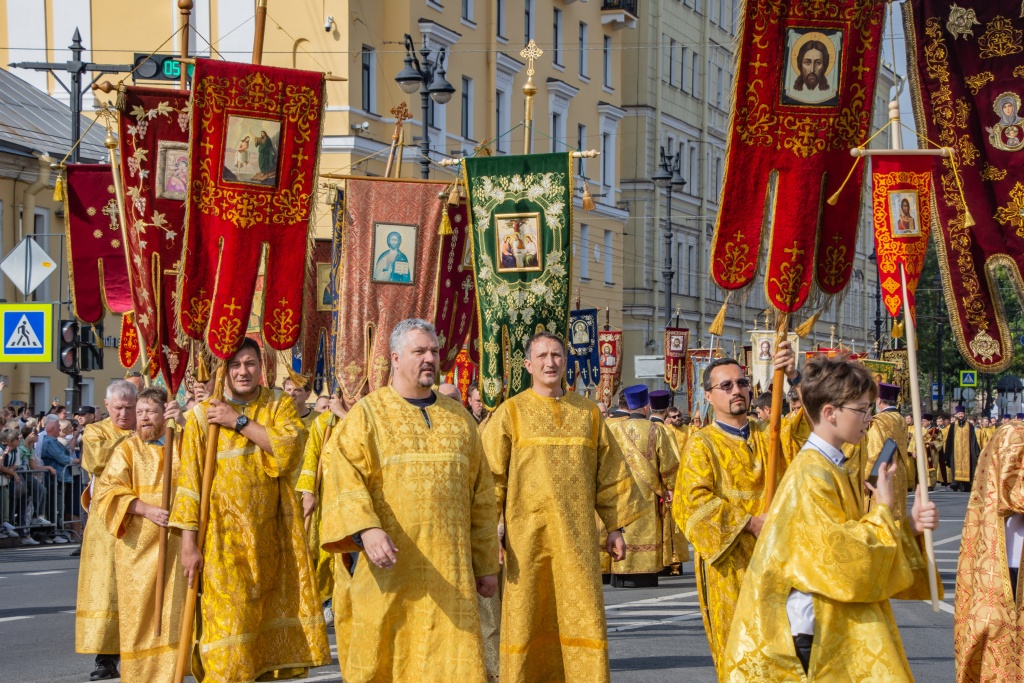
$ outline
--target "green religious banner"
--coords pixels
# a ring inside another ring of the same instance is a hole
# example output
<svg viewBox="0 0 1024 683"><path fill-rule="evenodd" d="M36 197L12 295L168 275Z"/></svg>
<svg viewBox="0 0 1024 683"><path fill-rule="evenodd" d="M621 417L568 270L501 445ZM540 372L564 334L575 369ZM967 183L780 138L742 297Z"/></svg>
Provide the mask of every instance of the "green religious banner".
<svg viewBox="0 0 1024 683"><path fill-rule="evenodd" d="M572 225L572 180L571 157L565 153L501 156L465 159L464 170L473 228L471 232L481 339L480 385L485 406L492 411L505 398L513 396L529 387L530 379L524 368L525 344L536 332L547 331L565 338L568 329Z"/></svg>

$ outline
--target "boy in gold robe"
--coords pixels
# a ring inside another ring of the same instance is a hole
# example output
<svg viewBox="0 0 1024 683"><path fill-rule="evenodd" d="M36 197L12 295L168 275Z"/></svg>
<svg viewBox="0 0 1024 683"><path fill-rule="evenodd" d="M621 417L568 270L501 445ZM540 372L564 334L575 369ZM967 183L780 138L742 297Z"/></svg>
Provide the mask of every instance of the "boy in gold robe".
<svg viewBox="0 0 1024 683"><path fill-rule="evenodd" d="M877 502L870 512L863 513L859 463L847 464L842 447L863 440L872 419L871 411L877 388L868 369L843 357L829 358L823 355L810 360L803 371L800 393L814 431L784 476L761 531L761 537L749 564L719 672L721 681L913 681L888 598L923 599L929 594L926 570L915 536L938 526L938 511L933 502L923 506L918 496L910 517L899 523L892 514L894 464L883 466L876 485L867 485Z"/></svg>
<svg viewBox="0 0 1024 683"><path fill-rule="evenodd" d="M476 595L491 597L498 589L498 549L494 486L474 419L460 404L431 390L438 373L439 347L433 325L422 319L408 319L397 323L390 337L392 384L363 397L340 423L332 439L325 477L321 544L328 552L361 552L351 586L354 603L347 651L339 650L339 662L345 683L485 682L486 674ZM345 570L338 561L335 574Z"/></svg>
<svg viewBox="0 0 1024 683"><path fill-rule="evenodd" d="M957 572L954 620L954 645L957 683L984 681L1019 683L1024 680L1024 587L1019 575L1024 553L1024 422L1014 421L1000 427L980 456L962 533L961 549Z"/></svg>
<svg viewBox="0 0 1024 683"><path fill-rule="evenodd" d="M559 336L543 332L530 339L525 348L525 368L531 375L532 387L505 401L495 412L483 434L484 447L495 479L498 508L505 516L505 585L502 604L501 665L501 683L534 683L541 680L569 683L610 683L608 647L595 511L608 532L606 549L619 562L627 555L622 528L641 516L641 499L621 453L595 403L564 389L565 345Z"/></svg>
<svg viewBox="0 0 1024 683"><path fill-rule="evenodd" d="M715 421L690 436L676 483L673 510L676 521L694 547L697 586L704 624L714 662L719 668L743 577L764 519L764 493L768 447L768 425L747 418L750 382L735 359L721 358L712 361L704 371L702 382L708 400L715 412ZM799 382L791 345L786 341L779 343L774 360L775 367L783 368L793 386ZM785 462L779 462L779 470L784 470Z"/></svg>
<svg viewBox="0 0 1024 683"><path fill-rule="evenodd" d="M673 492L669 482L673 483L680 463L674 440L662 424L649 419L650 401L646 385L633 385L623 390L630 413L628 418L609 425L609 429L618 444L632 476L644 500L643 515L625 527L623 533L627 541L625 559L611 563L612 585L618 587L657 587L657 574L665 567L664 554L666 540L671 545L671 533L666 536L663 520L670 509Z"/></svg>
<svg viewBox="0 0 1024 683"><path fill-rule="evenodd" d="M86 526L82 541L82 551L79 570L75 624L75 651L79 653L96 653L95 668L90 677L90 681L118 678L119 646L117 588L115 577L115 538L98 517L95 522ZM82 494L83 509L90 510L94 485L102 474L116 447L130 436L135 427L137 387L127 380L116 380L108 386L104 402L110 418L86 426L83 433L81 467L92 475L91 485Z"/></svg>
<svg viewBox="0 0 1024 683"><path fill-rule="evenodd" d="M227 365L224 400L210 398L195 406L185 428L181 453L180 474L169 525L182 530L182 568L191 582L201 575L202 589L197 610L201 623L198 646L193 658L193 671L217 681L252 681L264 675L279 680L306 676L308 668L331 663L327 635L304 534L301 509L289 476L298 465L306 437L293 400L282 392L261 387L262 367L260 348L248 337ZM207 531L203 548L197 546L202 470L209 423L220 425Z"/></svg>
<svg viewBox="0 0 1024 683"><path fill-rule="evenodd" d="M136 433L117 445L95 488L92 513L117 540L115 546L121 663L120 676L125 683L158 683L172 680L179 637L180 621L187 585L181 571L180 559L181 531L173 530L168 534L164 566L164 589L162 606L154 604L160 530L168 525L169 511L160 507L164 480L164 441L176 434L166 432L165 420L180 418L181 412L176 403L168 403L166 390L158 386L140 390L136 405ZM173 501L179 463L178 451L175 447L169 484ZM157 619L161 627L160 637L153 635Z"/></svg>

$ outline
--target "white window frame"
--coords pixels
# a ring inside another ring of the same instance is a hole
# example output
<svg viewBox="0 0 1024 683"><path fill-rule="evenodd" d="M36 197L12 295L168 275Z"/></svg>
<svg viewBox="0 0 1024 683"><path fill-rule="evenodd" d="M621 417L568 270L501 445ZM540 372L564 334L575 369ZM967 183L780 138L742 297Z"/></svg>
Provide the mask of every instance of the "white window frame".
<svg viewBox="0 0 1024 683"><path fill-rule="evenodd" d="M617 140L619 123L626 113L623 109L610 104L603 103L598 105L599 120L602 145L601 165L602 171L601 183L603 188L606 188L604 197L600 198L603 203L614 206L616 199L615 195L617 190L616 172L617 166Z"/></svg>
<svg viewBox="0 0 1024 683"><path fill-rule="evenodd" d="M474 105L473 78L462 76L462 88L460 94L460 135L467 140L475 140L473 131Z"/></svg>
<svg viewBox="0 0 1024 683"><path fill-rule="evenodd" d="M495 133L497 137L496 150L500 153L509 153L510 147L508 136L503 134L509 131L511 127L511 94L514 89L514 80L523 67L523 63L499 51L496 60L496 121L497 129Z"/></svg>
<svg viewBox="0 0 1024 683"><path fill-rule="evenodd" d="M557 67L564 67L563 58L562 41L563 35L563 14L562 9L554 8L552 21L553 31L553 55L552 64Z"/></svg>
<svg viewBox="0 0 1024 683"><path fill-rule="evenodd" d="M579 276L581 281L590 281L589 266L590 255L589 242L589 226L586 224L580 224L580 231L579 248L577 252L579 263Z"/></svg>
<svg viewBox="0 0 1024 683"><path fill-rule="evenodd" d="M374 48L363 44L362 49L360 64L361 86L363 86L362 81L363 69L368 55L369 59L369 79L368 92L361 93L363 110L369 113L376 113L376 78L377 74L376 53ZM363 87L364 91L367 89Z"/></svg>
<svg viewBox="0 0 1024 683"><path fill-rule="evenodd" d="M534 0L524 0L524 44L528 44L531 39L535 39L535 22L536 8Z"/></svg>
<svg viewBox="0 0 1024 683"><path fill-rule="evenodd" d="M588 48L587 44L589 27L585 22L579 22L579 43L578 47L579 59L579 67L578 74L581 80L589 81L588 68Z"/></svg>

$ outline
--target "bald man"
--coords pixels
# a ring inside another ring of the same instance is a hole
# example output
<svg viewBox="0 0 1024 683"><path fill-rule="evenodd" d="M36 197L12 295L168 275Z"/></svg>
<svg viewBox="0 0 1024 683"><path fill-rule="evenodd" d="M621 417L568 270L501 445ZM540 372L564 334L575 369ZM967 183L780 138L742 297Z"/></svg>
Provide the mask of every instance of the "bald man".
<svg viewBox="0 0 1024 683"><path fill-rule="evenodd" d="M456 385L448 383L444 383L438 386L438 392L462 404L463 402L462 396L460 391Z"/></svg>

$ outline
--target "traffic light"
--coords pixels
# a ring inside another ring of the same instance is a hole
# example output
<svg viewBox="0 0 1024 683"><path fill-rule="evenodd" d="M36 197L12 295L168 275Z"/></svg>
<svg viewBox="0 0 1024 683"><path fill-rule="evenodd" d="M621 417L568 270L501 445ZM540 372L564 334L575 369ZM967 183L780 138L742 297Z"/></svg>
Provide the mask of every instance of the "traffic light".
<svg viewBox="0 0 1024 683"><path fill-rule="evenodd" d="M134 58L135 69L133 75L136 80L178 81L180 79L181 69L185 68L190 80L195 68L194 64L184 65L179 61L179 57L167 54L153 54L135 53Z"/></svg>
<svg viewBox="0 0 1024 683"><path fill-rule="evenodd" d="M80 333L80 360L81 370L84 372L103 370L103 353L102 336L103 334L102 325L82 327Z"/></svg>
<svg viewBox="0 0 1024 683"><path fill-rule="evenodd" d="M79 336L80 328L78 322L62 320L60 324L59 351L57 363L59 371L65 374L74 375L80 374L79 349Z"/></svg>

